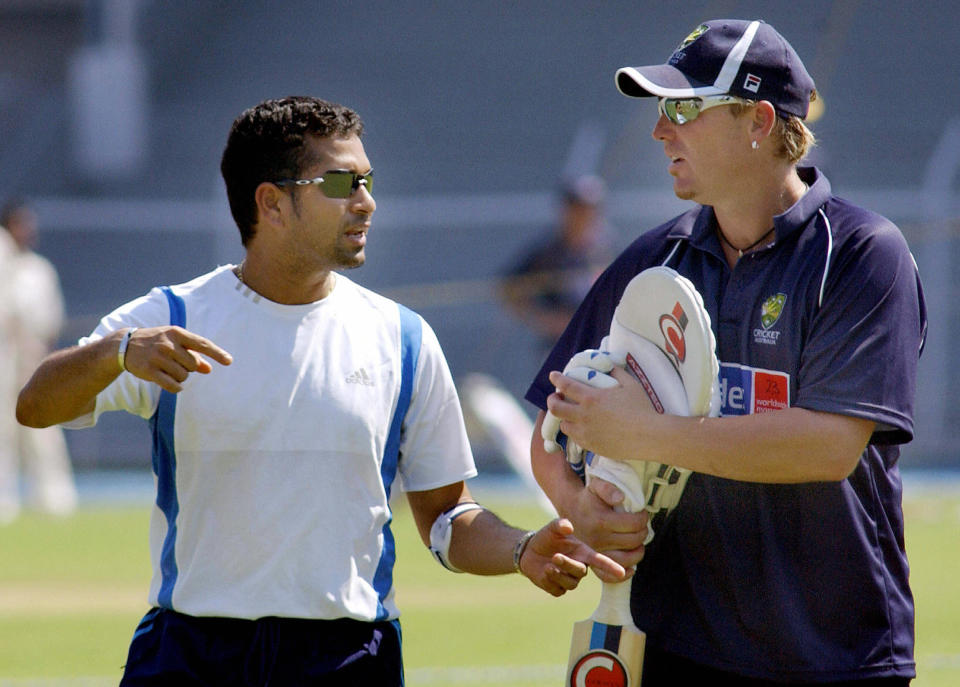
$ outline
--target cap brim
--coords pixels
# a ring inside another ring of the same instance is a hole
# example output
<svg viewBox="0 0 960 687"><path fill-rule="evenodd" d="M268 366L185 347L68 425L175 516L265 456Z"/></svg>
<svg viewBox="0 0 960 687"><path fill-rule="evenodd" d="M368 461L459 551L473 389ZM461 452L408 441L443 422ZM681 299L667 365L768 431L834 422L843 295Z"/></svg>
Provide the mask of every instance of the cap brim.
<svg viewBox="0 0 960 687"><path fill-rule="evenodd" d="M630 97L659 97L678 98L720 95L727 92L712 85L703 84L692 81L678 69L670 65L655 65L639 67L625 67L618 70L615 76L616 87L624 95Z"/></svg>

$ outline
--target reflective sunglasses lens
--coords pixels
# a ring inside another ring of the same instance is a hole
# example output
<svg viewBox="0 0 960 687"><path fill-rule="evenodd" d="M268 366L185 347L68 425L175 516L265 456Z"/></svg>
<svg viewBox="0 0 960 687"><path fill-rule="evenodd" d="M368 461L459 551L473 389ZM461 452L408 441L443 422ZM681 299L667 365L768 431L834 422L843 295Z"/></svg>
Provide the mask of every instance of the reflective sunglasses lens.
<svg viewBox="0 0 960 687"><path fill-rule="evenodd" d="M680 125L690 122L696 119L699 114L701 107L701 100L697 98L692 98L688 99L664 99L661 103L663 112L671 122Z"/></svg>
<svg viewBox="0 0 960 687"><path fill-rule="evenodd" d="M372 186L373 180L372 173L365 175L360 175L344 171L333 171L324 173L323 177L323 181L320 185L322 191L327 197L334 198L345 198L350 197L353 193L361 184L365 186L368 193L372 193Z"/></svg>
<svg viewBox="0 0 960 687"><path fill-rule="evenodd" d="M687 99L678 101L676 106L677 110L677 117L682 123L694 121L698 116L701 109L702 100L697 99Z"/></svg>
<svg viewBox="0 0 960 687"><path fill-rule="evenodd" d="M347 198L352 194L354 183L354 175L349 172L332 171L323 174L323 181L319 186L324 195L331 198Z"/></svg>

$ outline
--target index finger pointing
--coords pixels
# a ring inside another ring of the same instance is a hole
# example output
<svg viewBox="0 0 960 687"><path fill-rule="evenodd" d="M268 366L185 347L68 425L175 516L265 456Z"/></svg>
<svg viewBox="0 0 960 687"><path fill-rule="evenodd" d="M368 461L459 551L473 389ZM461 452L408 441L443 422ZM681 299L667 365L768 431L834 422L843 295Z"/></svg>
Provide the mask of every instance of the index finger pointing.
<svg viewBox="0 0 960 687"><path fill-rule="evenodd" d="M223 365L228 365L232 363L233 359L231 354L211 341L205 338L189 332L184 332L184 338L181 343L186 349L198 352Z"/></svg>

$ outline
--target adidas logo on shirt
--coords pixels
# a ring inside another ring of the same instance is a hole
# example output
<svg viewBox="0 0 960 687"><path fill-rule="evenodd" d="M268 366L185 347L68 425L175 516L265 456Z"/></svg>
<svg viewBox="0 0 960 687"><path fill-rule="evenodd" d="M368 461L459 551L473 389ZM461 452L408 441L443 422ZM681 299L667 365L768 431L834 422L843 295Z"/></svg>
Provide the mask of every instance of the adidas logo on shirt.
<svg viewBox="0 0 960 687"><path fill-rule="evenodd" d="M367 386L374 386L374 381L368 374L365 369L361 367L346 377L346 382L349 384L359 384Z"/></svg>

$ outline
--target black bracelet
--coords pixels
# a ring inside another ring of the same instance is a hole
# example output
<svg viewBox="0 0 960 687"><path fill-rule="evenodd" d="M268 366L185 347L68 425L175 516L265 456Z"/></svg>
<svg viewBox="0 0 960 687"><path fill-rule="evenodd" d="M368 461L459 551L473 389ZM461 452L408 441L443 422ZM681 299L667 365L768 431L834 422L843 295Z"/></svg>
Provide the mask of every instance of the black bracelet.
<svg viewBox="0 0 960 687"><path fill-rule="evenodd" d="M537 531L529 531L522 535L514 547L513 558L515 572L521 573L520 564L520 560L529 542L535 535Z"/></svg>

